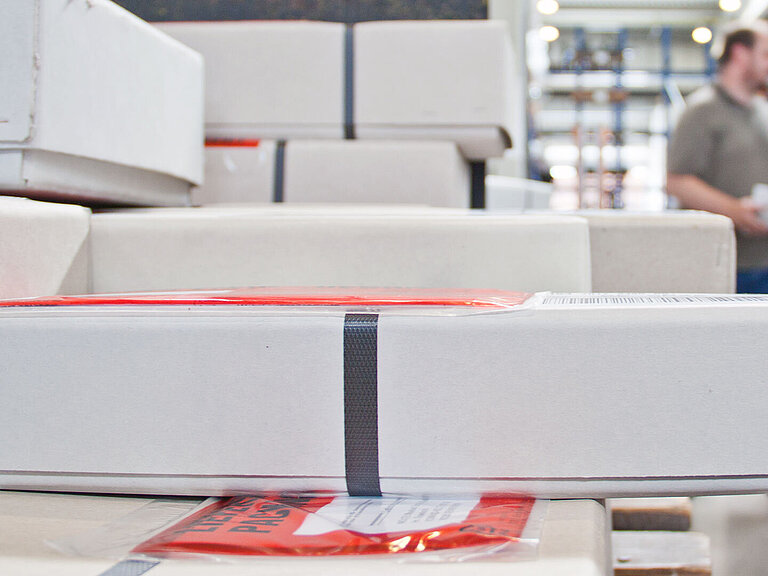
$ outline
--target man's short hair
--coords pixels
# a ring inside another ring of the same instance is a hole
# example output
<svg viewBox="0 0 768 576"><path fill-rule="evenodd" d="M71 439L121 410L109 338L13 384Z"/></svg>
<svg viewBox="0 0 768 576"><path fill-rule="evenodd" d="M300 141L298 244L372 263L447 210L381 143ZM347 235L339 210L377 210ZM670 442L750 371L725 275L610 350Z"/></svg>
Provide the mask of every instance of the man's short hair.
<svg viewBox="0 0 768 576"><path fill-rule="evenodd" d="M763 34L768 36L768 23L762 20L758 20L748 24L740 23L725 30L721 36L720 40L713 46L713 55L721 67L726 64L731 60L734 46L740 45L750 49L754 47L758 34Z"/></svg>

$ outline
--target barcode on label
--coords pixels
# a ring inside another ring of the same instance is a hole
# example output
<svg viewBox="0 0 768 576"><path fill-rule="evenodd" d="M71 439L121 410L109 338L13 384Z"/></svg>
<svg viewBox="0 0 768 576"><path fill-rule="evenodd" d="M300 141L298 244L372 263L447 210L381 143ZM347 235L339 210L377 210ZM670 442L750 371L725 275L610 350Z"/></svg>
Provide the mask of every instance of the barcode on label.
<svg viewBox="0 0 768 576"><path fill-rule="evenodd" d="M550 294L544 298L542 305L643 305L674 304L699 304L750 303L768 303L768 295L707 295L685 294Z"/></svg>

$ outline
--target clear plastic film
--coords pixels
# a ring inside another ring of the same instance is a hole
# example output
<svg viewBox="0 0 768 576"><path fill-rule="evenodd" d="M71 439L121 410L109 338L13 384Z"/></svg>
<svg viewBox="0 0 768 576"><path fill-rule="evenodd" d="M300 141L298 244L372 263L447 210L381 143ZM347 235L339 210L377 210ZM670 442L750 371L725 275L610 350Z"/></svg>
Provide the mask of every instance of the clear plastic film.
<svg viewBox="0 0 768 576"><path fill-rule="evenodd" d="M489 289L373 287L248 287L231 289L147 292L40 297L9 300L0 300L0 309L14 309L34 307L106 307L156 306L175 307L209 306L239 306L256 307L273 312L278 309L282 312L298 309L315 312L330 308L350 311L383 312L428 315L436 314L455 315L507 311L523 308L531 299L532 294L528 293Z"/></svg>
<svg viewBox="0 0 768 576"><path fill-rule="evenodd" d="M161 515L162 504L148 505L155 509L140 511L123 521L110 524L98 533L89 533L51 544L61 551L88 556L170 559L197 559L231 562L253 561L259 558L388 558L401 562L444 562L529 560L535 558L547 502L530 498L495 494L462 497L420 496L355 497L319 493L298 495L273 494L236 496L222 499L209 499L179 520L179 506L166 512L176 518L158 531L157 520Z"/></svg>
<svg viewBox="0 0 768 576"><path fill-rule="evenodd" d="M153 499L135 510L115 520L85 532L77 533L55 540L50 540L45 543L59 552L73 556L108 558L116 560L130 553L135 546L158 532L218 500L214 498L207 499L180 497Z"/></svg>

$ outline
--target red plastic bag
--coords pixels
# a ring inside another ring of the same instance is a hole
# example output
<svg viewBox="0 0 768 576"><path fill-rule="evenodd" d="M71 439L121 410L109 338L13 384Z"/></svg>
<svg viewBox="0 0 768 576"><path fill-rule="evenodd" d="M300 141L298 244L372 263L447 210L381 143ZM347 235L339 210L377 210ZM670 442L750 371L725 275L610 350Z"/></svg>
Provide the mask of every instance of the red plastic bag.
<svg viewBox="0 0 768 576"><path fill-rule="evenodd" d="M466 548L497 549L520 541L535 501L529 498L486 496L474 498L456 498L313 496L272 496L239 496L218 501L184 519L135 548L132 552L153 556L196 555L200 554L262 556L330 556L392 554L411 554L417 552L436 552Z"/></svg>
<svg viewBox="0 0 768 576"><path fill-rule="evenodd" d="M232 289L148 292L113 294L92 294L76 296L57 296L0 300L0 307L119 305L178 305L182 306L201 305L290 306L390 307L461 307L470 309L491 311L518 308L533 296L527 293L498 290L410 288L328 287L248 287Z"/></svg>

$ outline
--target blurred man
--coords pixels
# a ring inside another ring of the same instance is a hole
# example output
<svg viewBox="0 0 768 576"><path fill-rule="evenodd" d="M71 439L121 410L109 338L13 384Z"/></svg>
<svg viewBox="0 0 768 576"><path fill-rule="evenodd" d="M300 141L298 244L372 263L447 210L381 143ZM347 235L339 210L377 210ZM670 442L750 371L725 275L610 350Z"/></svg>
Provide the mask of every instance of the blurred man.
<svg viewBox="0 0 768 576"><path fill-rule="evenodd" d="M729 31L722 41L717 78L715 82L690 96L687 108L681 117L669 145L667 186L669 194L678 198L682 208L699 209L725 215L733 220L737 235L738 265L737 292L768 293L768 225L760 217L760 208L750 198L754 184L768 184L768 102L759 95L768 80L768 23L760 21L753 24Z"/></svg>

